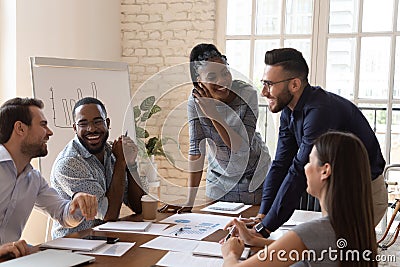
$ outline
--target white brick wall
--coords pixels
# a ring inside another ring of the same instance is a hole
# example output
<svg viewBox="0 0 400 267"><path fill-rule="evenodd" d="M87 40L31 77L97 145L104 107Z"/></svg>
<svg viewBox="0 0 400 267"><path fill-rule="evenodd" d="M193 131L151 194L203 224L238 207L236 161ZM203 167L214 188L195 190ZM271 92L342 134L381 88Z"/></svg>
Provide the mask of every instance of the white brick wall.
<svg viewBox="0 0 400 267"><path fill-rule="evenodd" d="M121 0L121 9L122 49L122 57L124 61L130 64L131 89L133 94L151 76L169 67L189 61L189 54L193 46L202 42L215 43L215 26L216 0L195 0L191 1L171 0ZM154 131L159 128L159 124L168 113L181 103L187 100L190 90L190 85L186 91L178 90L169 94L166 102L159 101L163 110L148 121L151 136L156 136L160 133ZM160 175L170 180L173 184L186 185L188 174L173 168L168 162L157 158ZM176 118L176 124L171 127L179 127L183 128L178 139L185 142L181 142L181 153L187 158L188 142L187 127L184 127L187 114L182 114L181 118ZM176 188L168 188L168 184L162 182L161 194L174 195L171 197L184 197L185 193ZM204 195L204 191L200 190L198 197Z"/></svg>

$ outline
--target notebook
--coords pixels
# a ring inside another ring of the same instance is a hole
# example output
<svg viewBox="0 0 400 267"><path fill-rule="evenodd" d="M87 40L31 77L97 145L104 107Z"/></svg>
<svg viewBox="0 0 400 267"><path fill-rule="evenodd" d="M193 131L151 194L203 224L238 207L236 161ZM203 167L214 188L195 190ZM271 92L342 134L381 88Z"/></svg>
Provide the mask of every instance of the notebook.
<svg viewBox="0 0 400 267"><path fill-rule="evenodd" d="M192 252L193 255L205 256L220 257L222 258L221 246L222 245L216 242L200 242ZM250 248L246 247L243 252L240 258L240 259L244 260L248 258L250 252Z"/></svg>
<svg viewBox="0 0 400 267"><path fill-rule="evenodd" d="M89 240L73 238L59 238L47 242L40 245L40 249L41 248L64 249L76 251L87 251L87 252L95 250L106 244L106 240Z"/></svg>
<svg viewBox="0 0 400 267"><path fill-rule="evenodd" d="M243 207L244 207L244 203L227 202L219 201L207 207L210 209L219 210L234 211L239 209Z"/></svg>
<svg viewBox="0 0 400 267"><path fill-rule="evenodd" d="M84 255L58 250L49 249L32 254L11 260L0 264L1 267L41 267L46 266L59 267L76 266L81 264L90 263L95 261L95 257Z"/></svg>
<svg viewBox="0 0 400 267"><path fill-rule="evenodd" d="M152 224L152 222L138 222L122 221L118 221L116 222L108 222L104 224L98 226L99 231L100 230L104 230L123 231L131 231L144 232L148 230Z"/></svg>

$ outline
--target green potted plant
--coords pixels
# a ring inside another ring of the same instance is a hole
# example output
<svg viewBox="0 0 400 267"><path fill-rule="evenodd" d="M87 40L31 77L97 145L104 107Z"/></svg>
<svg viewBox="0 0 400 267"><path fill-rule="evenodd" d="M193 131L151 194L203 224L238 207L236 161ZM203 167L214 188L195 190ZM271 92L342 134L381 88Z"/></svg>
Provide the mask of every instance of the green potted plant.
<svg viewBox="0 0 400 267"><path fill-rule="evenodd" d="M134 117L136 129L136 134L139 151L139 155L143 158L150 158L150 161L153 161L154 156L162 156L166 158L174 164L174 160L172 156L164 150L163 145L167 144L167 142L171 141L179 145L175 140L169 137L162 137L156 136L150 137L149 132L144 128L140 125L145 122L149 119L155 114L161 111L161 107L155 104L155 96L150 96L143 100L140 106L134 106Z"/></svg>

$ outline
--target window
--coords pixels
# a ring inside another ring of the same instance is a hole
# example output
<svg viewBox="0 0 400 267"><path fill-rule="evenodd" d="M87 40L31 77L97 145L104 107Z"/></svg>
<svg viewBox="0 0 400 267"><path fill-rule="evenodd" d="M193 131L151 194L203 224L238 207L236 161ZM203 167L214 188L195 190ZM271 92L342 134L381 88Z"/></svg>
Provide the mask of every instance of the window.
<svg viewBox="0 0 400 267"><path fill-rule="evenodd" d="M302 52L310 67L310 82L353 101L363 111L376 133L387 163L400 163L400 31L399 0L331 0L327 1L309 0L219 0L219 7L226 16L220 16L218 22L218 46L225 51L230 65L251 79L261 89L260 79L264 68L264 51L281 47L293 47Z"/></svg>

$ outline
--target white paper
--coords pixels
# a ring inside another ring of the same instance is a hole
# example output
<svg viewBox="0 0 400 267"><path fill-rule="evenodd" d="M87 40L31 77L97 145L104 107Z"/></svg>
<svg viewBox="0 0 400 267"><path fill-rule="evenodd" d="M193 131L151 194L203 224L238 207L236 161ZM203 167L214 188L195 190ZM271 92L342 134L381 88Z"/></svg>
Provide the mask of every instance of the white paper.
<svg viewBox="0 0 400 267"><path fill-rule="evenodd" d="M190 253L178 252L172 252L170 251L161 259L156 263L157 266L176 267L188 267L186 266L195 267L222 267L223 263L223 259L213 257L195 256Z"/></svg>
<svg viewBox="0 0 400 267"><path fill-rule="evenodd" d="M196 254L198 255L218 257L222 258L221 246L222 245L216 242L204 241L200 241L184 239L180 239L168 237L158 237L146 243L141 245L140 247L162 250L180 252ZM246 248L242 255L244 259L248 257L251 248Z"/></svg>
<svg viewBox="0 0 400 267"><path fill-rule="evenodd" d="M214 242L201 241L192 252L193 255L197 255L208 256L218 257L222 258L221 244ZM243 260L248 258L250 252L250 248L249 247L245 247L243 252L240 258L241 259Z"/></svg>
<svg viewBox="0 0 400 267"><path fill-rule="evenodd" d="M154 235L161 235L161 234L165 228L166 228L170 225L168 224L159 224L153 223L150 227L146 232L131 231L127 231L109 230L103 230L99 229L99 226L92 228L93 230L103 232L114 232L133 233L147 234Z"/></svg>
<svg viewBox="0 0 400 267"><path fill-rule="evenodd" d="M111 256L115 256L119 257L126 253L129 249L135 245L135 242L132 243L128 242L118 242L114 244L107 244L103 246L96 250L89 252L78 252L76 253L85 254L96 255Z"/></svg>
<svg viewBox="0 0 400 267"><path fill-rule="evenodd" d="M155 238L146 243L141 245L140 247L162 250L172 251L187 252L191 253L197 246L199 242L200 241L185 239L180 239L169 237L165 237L162 236Z"/></svg>
<svg viewBox="0 0 400 267"><path fill-rule="evenodd" d="M285 229L293 227L302 223L314 220L322 217L322 213L320 212L311 211L299 210L295 210L293 214L288 221L283 224L281 228Z"/></svg>
<svg viewBox="0 0 400 267"><path fill-rule="evenodd" d="M244 205L244 206L236 210L222 210L210 209L209 206L205 207L206 208L201 209L201 211L208 212L218 213L227 214L239 214L251 207L253 205Z"/></svg>
<svg viewBox="0 0 400 267"><path fill-rule="evenodd" d="M163 223L169 223L181 225L208 225L214 227L218 229L223 229L227 223L228 224L233 218L234 217L226 216L209 214L193 213L185 213L181 214L176 214L172 215L161 221Z"/></svg>

